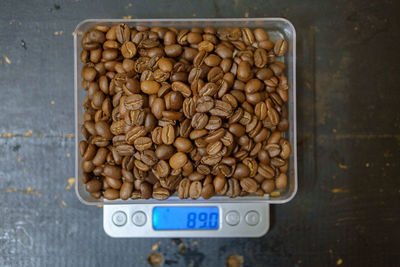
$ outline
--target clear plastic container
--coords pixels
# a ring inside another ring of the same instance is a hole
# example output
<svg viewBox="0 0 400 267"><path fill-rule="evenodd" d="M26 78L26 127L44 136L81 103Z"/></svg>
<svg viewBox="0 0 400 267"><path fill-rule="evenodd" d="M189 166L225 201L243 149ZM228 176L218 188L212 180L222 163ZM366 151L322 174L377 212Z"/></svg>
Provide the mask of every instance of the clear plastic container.
<svg viewBox="0 0 400 267"><path fill-rule="evenodd" d="M182 200L175 195L161 202L174 203L194 203L208 202L206 203L242 202L251 203L258 202L274 204L285 203L291 200L296 195L298 184L297 165L296 112L296 32L294 27L290 21L282 18L229 18L227 19L133 19L129 20L111 19L95 19L85 20L78 24L75 30L74 39L74 54L75 112L75 135L76 149L75 176L77 179L75 190L78 197L84 204L92 205L105 204L150 204L159 203L160 201L154 199L144 200L123 200L119 199L111 201L104 199L95 199L85 190L85 186L82 181L81 157L79 153L79 141L83 139L80 129L83 123L83 109L82 105L87 93L81 88L81 70L84 64L80 62L79 56L82 50L81 42L84 32L98 24L111 26L122 22L127 24L131 27L137 25L143 25L151 27L161 26L166 27L184 28L213 26L217 28L222 27L239 27L262 28L267 31L271 40L274 41L280 38L284 38L288 43L288 50L286 54L283 58L277 58L282 61L287 65L286 73L290 86L289 92L288 109L290 126L288 131L284 136L289 140L292 147L292 152L289 160L288 181L288 185L286 189L280 192L280 196L271 196L267 194L263 196L251 196L232 198L224 196L215 196L208 200L201 199L193 200L190 199Z"/></svg>

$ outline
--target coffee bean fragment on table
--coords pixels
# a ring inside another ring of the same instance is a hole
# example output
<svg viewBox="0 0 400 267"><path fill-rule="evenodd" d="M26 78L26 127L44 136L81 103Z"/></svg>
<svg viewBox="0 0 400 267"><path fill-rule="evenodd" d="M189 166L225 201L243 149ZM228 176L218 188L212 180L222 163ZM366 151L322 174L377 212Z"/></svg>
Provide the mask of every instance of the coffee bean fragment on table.
<svg viewBox="0 0 400 267"><path fill-rule="evenodd" d="M182 199L207 199L217 196L239 197L251 194L258 196L287 189L289 162L292 146L284 134L290 127L287 106L290 84L286 75L285 55L291 48L285 39L271 40L265 29L235 28L169 28L136 26L132 24L121 23L112 26L98 25L88 30L82 37L80 59L82 63L81 86L88 93L82 104L84 109L83 122L80 126L83 138L78 145L81 158L82 180L88 193L94 198L117 199L153 199L164 200L175 194ZM240 266L244 259L236 254L227 258L227 266ZM162 264L162 254L154 253L149 256L149 263L155 266Z"/></svg>

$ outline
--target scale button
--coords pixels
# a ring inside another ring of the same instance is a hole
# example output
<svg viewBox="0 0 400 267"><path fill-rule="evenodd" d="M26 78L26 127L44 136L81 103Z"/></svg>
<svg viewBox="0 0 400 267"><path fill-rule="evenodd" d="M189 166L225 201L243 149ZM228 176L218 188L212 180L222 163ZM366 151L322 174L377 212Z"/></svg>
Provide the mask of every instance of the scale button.
<svg viewBox="0 0 400 267"><path fill-rule="evenodd" d="M226 214L225 219L226 223L232 226L234 226L238 224L240 220L240 214L236 211L230 211Z"/></svg>
<svg viewBox="0 0 400 267"><path fill-rule="evenodd" d="M258 212L256 211L250 211L246 214L245 219L246 223L253 226L258 224L260 220L260 216Z"/></svg>
<svg viewBox="0 0 400 267"><path fill-rule="evenodd" d="M127 215L122 211L116 211L112 216L112 220L115 225L118 226L122 226L126 224L127 220Z"/></svg>
<svg viewBox="0 0 400 267"><path fill-rule="evenodd" d="M141 211L139 211L135 212L132 216L132 222L137 226L142 226L146 223L147 219L147 217L145 213Z"/></svg>

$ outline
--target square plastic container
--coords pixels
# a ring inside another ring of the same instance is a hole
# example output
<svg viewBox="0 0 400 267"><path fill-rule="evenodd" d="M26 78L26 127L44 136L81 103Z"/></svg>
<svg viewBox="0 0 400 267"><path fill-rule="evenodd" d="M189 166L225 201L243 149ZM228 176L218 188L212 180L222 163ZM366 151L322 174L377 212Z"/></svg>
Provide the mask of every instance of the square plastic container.
<svg viewBox="0 0 400 267"><path fill-rule="evenodd" d="M294 27L290 21L282 18L239 18L217 19L133 19L129 20L111 19L95 19L85 20L78 24L75 30L74 39L74 53L75 113L75 140L76 144L75 159L75 176L77 179L75 190L78 197L84 204L92 205L105 204L139 204L172 203L233 203L237 202L244 203L257 203L276 204L285 203L291 200L296 194L298 185L297 164L296 113L296 32ZM84 139L80 130L83 123L83 108L82 104L87 94L81 87L81 70L84 64L80 62L80 54L82 50L81 42L84 32L98 24L112 26L119 23L125 23L131 27L137 25L143 25L151 27L167 27L184 28L212 26L217 28L224 27L235 27L262 28L267 31L271 40L275 41L280 38L284 38L288 43L288 50L285 56L277 60L282 61L287 65L286 74L290 85L289 92L289 99L287 103L288 108L289 130L284 136L290 141L292 152L289 160L288 181L288 185L286 189L280 192L280 196L271 196L267 194L263 196L251 196L232 198L224 196L215 196L207 200L201 198L196 200L187 199L181 200L175 194L165 201L159 201L154 199L144 200L123 200L119 199L110 201L105 199L95 199L85 190L85 186L82 181L81 157L79 153L79 142Z"/></svg>

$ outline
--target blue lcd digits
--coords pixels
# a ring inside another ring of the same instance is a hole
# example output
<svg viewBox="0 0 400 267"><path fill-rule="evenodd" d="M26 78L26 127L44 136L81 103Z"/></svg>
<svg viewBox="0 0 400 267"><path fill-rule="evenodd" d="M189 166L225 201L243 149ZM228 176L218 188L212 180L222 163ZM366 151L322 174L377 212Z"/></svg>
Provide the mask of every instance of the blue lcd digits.
<svg viewBox="0 0 400 267"><path fill-rule="evenodd" d="M156 230L217 230L219 227L219 211L218 207L154 207L153 212L153 228Z"/></svg>

